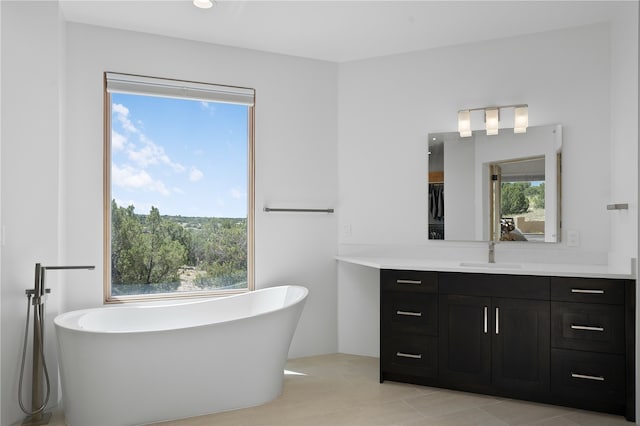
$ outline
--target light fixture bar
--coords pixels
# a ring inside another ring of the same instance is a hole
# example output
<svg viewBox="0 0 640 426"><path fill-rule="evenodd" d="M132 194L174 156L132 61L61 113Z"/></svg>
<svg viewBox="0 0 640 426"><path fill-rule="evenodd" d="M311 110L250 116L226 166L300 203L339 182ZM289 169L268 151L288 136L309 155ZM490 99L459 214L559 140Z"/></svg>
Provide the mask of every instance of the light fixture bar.
<svg viewBox="0 0 640 426"><path fill-rule="evenodd" d="M461 137L468 137L472 135L470 113L473 111L484 111L485 115L485 124L487 135L497 135L499 131L500 109L509 108L514 108L514 133L526 133L528 125L528 104L514 104L516 105L492 106L487 106L479 108L462 109L458 111L458 131Z"/></svg>

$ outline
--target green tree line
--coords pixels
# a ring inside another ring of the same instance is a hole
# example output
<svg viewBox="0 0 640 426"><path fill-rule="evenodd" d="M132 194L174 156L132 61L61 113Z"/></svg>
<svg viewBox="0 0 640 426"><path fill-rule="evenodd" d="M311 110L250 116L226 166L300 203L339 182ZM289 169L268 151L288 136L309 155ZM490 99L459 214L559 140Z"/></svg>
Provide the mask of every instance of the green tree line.
<svg viewBox="0 0 640 426"><path fill-rule="evenodd" d="M536 208L544 208L545 187L543 182L540 185L532 186L530 182L516 182L514 183L502 183L501 188L501 209L502 215L509 215L513 214L524 213L528 211L531 205Z"/></svg>
<svg viewBox="0 0 640 426"><path fill-rule="evenodd" d="M133 205L126 207L119 206L112 199L111 210L111 262L112 284L120 285L133 284L156 284L179 283L181 270L185 268L195 269L196 273L195 285L201 288L240 288L247 286L247 221L243 218L183 218L179 216L162 216L158 208L152 207L148 215L135 214Z"/></svg>

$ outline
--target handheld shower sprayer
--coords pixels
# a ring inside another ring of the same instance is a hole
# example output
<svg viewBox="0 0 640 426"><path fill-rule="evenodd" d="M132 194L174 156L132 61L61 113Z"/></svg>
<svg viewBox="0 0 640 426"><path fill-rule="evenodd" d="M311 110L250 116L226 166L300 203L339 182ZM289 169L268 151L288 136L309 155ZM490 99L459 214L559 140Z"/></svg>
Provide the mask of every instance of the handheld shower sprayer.
<svg viewBox="0 0 640 426"><path fill-rule="evenodd" d="M35 426L48 424L52 413L44 412L50 396L50 380L44 354L45 295L51 292L45 285L45 271L50 270L71 270L78 269L93 270L96 266L43 266L36 262L34 288L25 290L28 299L27 314L19 382L18 397L20 408L28 417L23 421L22 426ZM33 342L32 387L32 401L31 410L27 409L22 400L22 389L29 328L29 321L31 305L34 307ZM46 390L43 397L43 377Z"/></svg>

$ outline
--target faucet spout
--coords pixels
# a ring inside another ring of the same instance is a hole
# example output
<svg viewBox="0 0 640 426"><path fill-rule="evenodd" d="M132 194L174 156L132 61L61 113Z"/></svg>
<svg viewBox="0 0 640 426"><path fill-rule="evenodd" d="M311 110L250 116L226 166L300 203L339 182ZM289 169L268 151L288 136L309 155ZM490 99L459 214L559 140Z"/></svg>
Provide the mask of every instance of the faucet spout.
<svg viewBox="0 0 640 426"><path fill-rule="evenodd" d="M488 261L490 263L495 263L495 241L489 241Z"/></svg>

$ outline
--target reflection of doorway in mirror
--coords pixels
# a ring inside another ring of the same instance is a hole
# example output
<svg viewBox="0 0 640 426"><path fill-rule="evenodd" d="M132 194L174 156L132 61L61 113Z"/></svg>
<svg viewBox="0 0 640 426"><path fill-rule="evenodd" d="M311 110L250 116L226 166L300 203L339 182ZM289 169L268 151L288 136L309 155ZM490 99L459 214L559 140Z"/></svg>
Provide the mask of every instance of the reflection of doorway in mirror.
<svg viewBox="0 0 640 426"><path fill-rule="evenodd" d="M492 198L491 230L492 239L502 241L530 241L545 242L545 157L541 156L491 164L492 184L491 190Z"/></svg>
<svg viewBox="0 0 640 426"><path fill-rule="evenodd" d="M490 171L490 197L491 215L490 230L491 240L496 241L501 240L501 187L501 168L499 164L491 164L489 169Z"/></svg>

